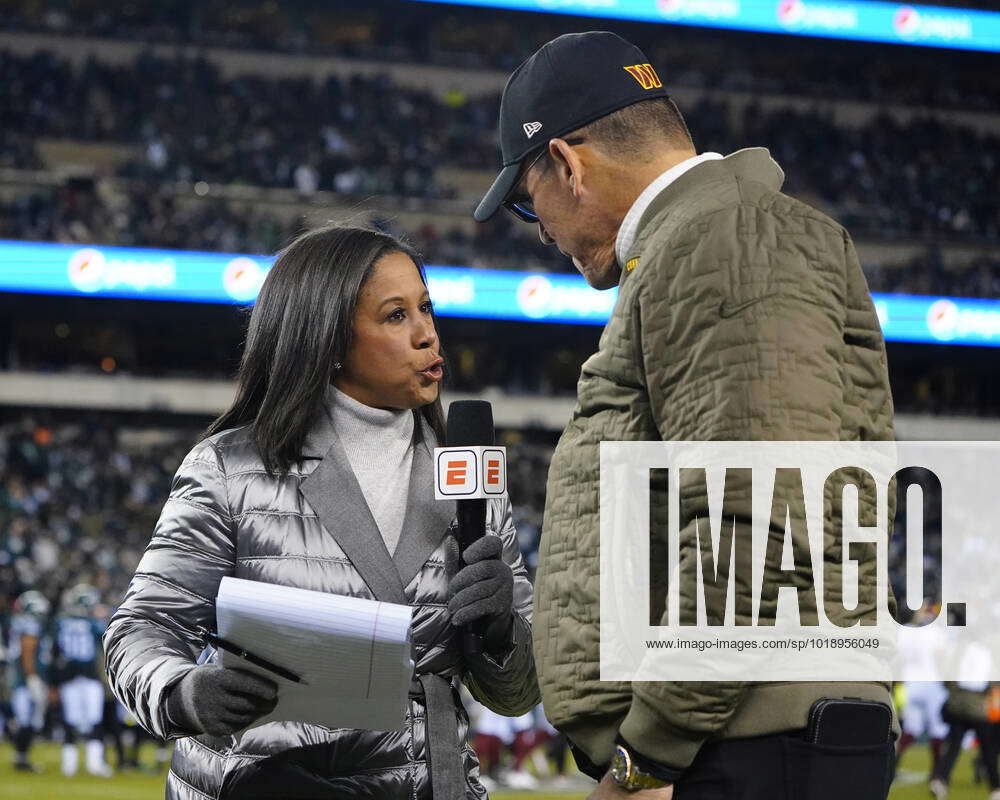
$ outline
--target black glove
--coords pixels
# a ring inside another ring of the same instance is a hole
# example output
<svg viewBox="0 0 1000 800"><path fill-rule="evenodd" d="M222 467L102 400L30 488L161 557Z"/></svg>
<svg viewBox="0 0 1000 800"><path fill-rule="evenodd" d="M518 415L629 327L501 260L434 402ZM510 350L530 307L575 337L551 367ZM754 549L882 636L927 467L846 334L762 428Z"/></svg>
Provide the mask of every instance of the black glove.
<svg viewBox="0 0 1000 800"><path fill-rule="evenodd" d="M242 670L227 668L217 664L205 664L194 668L172 687L166 701L166 711L170 722L182 730L221 736L227 735L243 728L274 709L278 700L277 684L258 675Z"/></svg>
<svg viewBox="0 0 1000 800"><path fill-rule="evenodd" d="M463 558L467 566L458 570L449 583L449 599L448 607L453 625L460 626L482 619L487 621L484 638L488 651L497 652L509 643L513 622L513 573L511 567L502 560L503 542L499 536L487 534L466 549ZM457 542L453 539L448 543L446 568L450 574L457 569L459 562Z"/></svg>

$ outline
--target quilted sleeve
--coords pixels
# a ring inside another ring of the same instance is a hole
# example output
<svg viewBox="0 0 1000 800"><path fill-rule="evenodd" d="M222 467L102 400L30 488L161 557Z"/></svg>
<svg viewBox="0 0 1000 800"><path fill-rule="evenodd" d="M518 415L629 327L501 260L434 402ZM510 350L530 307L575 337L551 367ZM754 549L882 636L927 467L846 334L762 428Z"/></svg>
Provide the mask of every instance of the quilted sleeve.
<svg viewBox="0 0 1000 800"><path fill-rule="evenodd" d="M197 445L183 461L173 480L171 490L152 535L123 600L113 616L104 637L108 678L115 694L136 717L142 726L156 735L172 739L186 734L171 727L164 710L167 691L195 666L196 654L201 648L197 627L215 628L215 597L222 578L235 572L235 546L221 458L209 440Z"/></svg>
<svg viewBox="0 0 1000 800"><path fill-rule="evenodd" d="M670 245L642 266L635 310L647 391L658 432L663 440L840 440L844 295L842 229L749 204L723 209L691 222ZM723 729L741 701L746 684L738 682L634 682L632 705L618 732L642 754L677 768L687 767L706 738ZM697 487L681 487L686 510L680 522L683 543L697 516L708 516L708 496ZM750 525L749 491L733 506L737 525ZM697 557L682 546L680 561ZM681 597L682 606L694 599Z"/></svg>

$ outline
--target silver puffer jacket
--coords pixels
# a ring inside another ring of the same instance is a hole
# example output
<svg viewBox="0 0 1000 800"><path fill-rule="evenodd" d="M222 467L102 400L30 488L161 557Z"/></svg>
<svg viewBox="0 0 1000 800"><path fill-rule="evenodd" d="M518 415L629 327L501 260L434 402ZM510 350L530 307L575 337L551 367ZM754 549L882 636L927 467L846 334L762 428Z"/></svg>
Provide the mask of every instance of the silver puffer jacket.
<svg viewBox="0 0 1000 800"><path fill-rule="evenodd" d="M149 732L178 740L166 786L167 799L370 797L447 800L485 797L475 754L467 742L468 719L455 686L460 678L476 699L500 714L521 715L539 702L531 644L532 591L519 553L508 500L489 501L487 528L503 538L503 555L515 575L513 642L506 653L464 659L460 639L449 620L443 543L454 516L454 503L433 500L432 433L425 423L419 427L403 533L393 557L389 555L328 416L324 415L307 438L301 463L279 479L268 478L246 427L225 431L199 443L181 463L151 539L128 590L104 637L108 674L115 693ZM165 715L167 691L201 660L213 660L196 634L199 626L215 629L214 597L225 575L413 606L413 656L415 671L405 723L400 730L385 732L329 728L289 722L260 725L237 737L185 736Z"/></svg>

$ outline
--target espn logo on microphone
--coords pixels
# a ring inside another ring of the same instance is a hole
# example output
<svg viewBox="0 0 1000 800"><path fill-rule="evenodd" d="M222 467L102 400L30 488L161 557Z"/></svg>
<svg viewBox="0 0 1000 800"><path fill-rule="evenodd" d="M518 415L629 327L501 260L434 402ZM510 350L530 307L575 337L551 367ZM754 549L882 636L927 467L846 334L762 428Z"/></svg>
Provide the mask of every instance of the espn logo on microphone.
<svg viewBox="0 0 1000 800"><path fill-rule="evenodd" d="M471 446L450 448L435 448L434 454L436 468L435 499L487 499L501 496L506 493L506 447L486 446Z"/></svg>

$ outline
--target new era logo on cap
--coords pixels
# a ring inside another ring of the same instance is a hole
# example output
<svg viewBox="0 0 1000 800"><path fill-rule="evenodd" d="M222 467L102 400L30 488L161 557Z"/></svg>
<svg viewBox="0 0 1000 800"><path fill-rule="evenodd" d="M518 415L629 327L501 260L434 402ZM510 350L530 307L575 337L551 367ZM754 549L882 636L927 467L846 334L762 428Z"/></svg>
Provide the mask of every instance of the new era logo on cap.
<svg viewBox="0 0 1000 800"><path fill-rule="evenodd" d="M529 139L533 137L542 127L542 123L536 121L534 122L523 123L523 128L526 135Z"/></svg>

